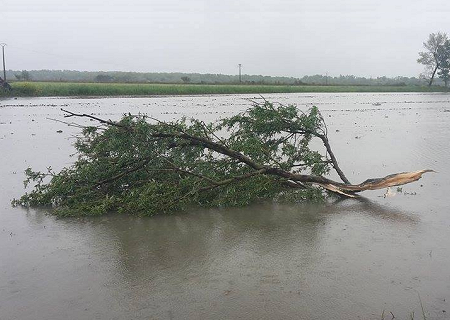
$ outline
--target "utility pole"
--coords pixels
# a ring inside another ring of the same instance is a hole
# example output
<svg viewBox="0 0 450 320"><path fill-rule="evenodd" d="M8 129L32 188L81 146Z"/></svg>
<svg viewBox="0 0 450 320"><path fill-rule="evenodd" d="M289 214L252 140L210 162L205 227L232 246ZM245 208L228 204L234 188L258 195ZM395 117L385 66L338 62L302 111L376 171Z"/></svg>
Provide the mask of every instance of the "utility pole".
<svg viewBox="0 0 450 320"><path fill-rule="evenodd" d="M0 46L2 46L2 50L3 62L3 71L4 79L3 79L6 83L7 78L6 80L6 75L5 60L5 55L4 51L6 44L7 43L0 43Z"/></svg>
<svg viewBox="0 0 450 320"><path fill-rule="evenodd" d="M325 78L326 82L326 85L328 85L328 72L326 72L326 80Z"/></svg>
<svg viewBox="0 0 450 320"><path fill-rule="evenodd" d="M239 70L239 80L240 84L242 81L242 77L241 72L242 64L238 64Z"/></svg>

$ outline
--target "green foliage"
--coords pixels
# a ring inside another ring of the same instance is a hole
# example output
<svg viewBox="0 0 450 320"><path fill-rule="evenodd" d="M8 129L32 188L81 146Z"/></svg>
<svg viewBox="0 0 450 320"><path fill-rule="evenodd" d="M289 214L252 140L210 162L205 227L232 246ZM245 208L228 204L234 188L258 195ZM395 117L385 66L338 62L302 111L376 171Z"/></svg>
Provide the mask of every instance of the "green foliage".
<svg viewBox="0 0 450 320"><path fill-rule="evenodd" d="M437 54L439 66L438 74L440 78L444 81L446 87L450 79L450 40L446 40L446 42L438 49Z"/></svg>
<svg viewBox="0 0 450 320"><path fill-rule="evenodd" d="M142 115L126 115L115 125L92 126L84 128L75 145L78 157L74 164L56 173L49 167L45 173L26 170L25 187L34 182L32 191L13 201L13 205L34 206L52 206L58 215L99 215L114 211L145 215L167 214L193 206L215 207L230 206L241 206L261 200L300 201L307 199L319 200L323 192L308 185L303 189L287 188L285 179L279 176L262 173L261 168L272 167L292 172L324 175L330 170L329 162L318 152L310 149L309 144L314 137L325 133L325 125L318 109L313 107L305 113L292 106L282 106L266 102L255 105L244 113L208 124L195 119L182 119L168 123L160 122ZM234 154L245 156L249 160L242 161Z"/></svg>
<svg viewBox="0 0 450 320"><path fill-rule="evenodd" d="M187 76L183 76L182 78L181 76L181 81L182 79L183 83L187 83L191 82L191 79Z"/></svg>
<svg viewBox="0 0 450 320"><path fill-rule="evenodd" d="M337 86L323 86L305 85L301 86L279 85L228 85L224 84L220 85L204 84L131 84L109 83L77 83L55 82L13 82L11 84L13 91L9 93L5 91L0 91L0 96L133 96L156 95L189 95L212 94L245 94L276 93L329 92L425 92L444 91L444 88L436 87L431 88L420 86Z"/></svg>
<svg viewBox="0 0 450 320"><path fill-rule="evenodd" d="M29 82L21 82L19 83L13 83L11 84L13 91L10 93L14 95L18 95L25 96L40 96L42 92L42 87L37 84Z"/></svg>
<svg viewBox="0 0 450 320"><path fill-rule="evenodd" d="M245 149L247 154L258 161L264 163L269 163L273 165L277 165L284 170L289 170L296 166L307 167L311 169L311 173L318 175L322 175L328 172L328 164L323 162L321 154L316 151L309 150L309 144L314 134L319 134L319 132L324 126L324 122L316 106L309 109L309 114L302 113L294 106L281 106L276 107L272 104L266 103L262 105L256 105L246 113L223 120L222 125L232 132L228 142L232 149L240 150ZM300 134L303 138L296 140Z"/></svg>
<svg viewBox="0 0 450 320"><path fill-rule="evenodd" d="M159 73L127 72L109 71L105 72L93 71L53 70L29 70L29 74L33 80L38 81L86 82L149 83L166 83L175 84L183 82L182 78L185 77L189 78L191 83L202 84L235 84L239 83L239 75L187 73ZM300 79L292 77L279 77L259 75L250 75L246 74L243 78L245 84L250 85L290 85L301 86L307 84L311 85L356 86L396 86L404 84L408 86L421 86L425 84L423 80L415 77L388 77L384 76L373 78L369 78L351 75L327 76L329 75L306 75ZM7 71L9 80L21 71Z"/></svg>
<svg viewBox="0 0 450 320"><path fill-rule="evenodd" d="M95 82L112 82L114 81L114 77L110 76L112 75L104 74L98 74L94 79Z"/></svg>
<svg viewBox="0 0 450 320"><path fill-rule="evenodd" d="M22 81L20 80L26 81L30 81L32 78L29 71L26 70L22 70L20 73L14 74L17 80Z"/></svg>
<svg viewBox="0 0 450 320"><path fill-rule="evenodd" d="M424 76L429 78L430 87L433 81L437 70L439 77L444 80L445 87L447 86L449 69L448 64L449 64L450 48L450 41L447 34L440 32L435 33L431 33L428 38L426 42L422 44L427 51L419 52L419 58L417 62L424 65L426 69L424 75Z"/></svg>

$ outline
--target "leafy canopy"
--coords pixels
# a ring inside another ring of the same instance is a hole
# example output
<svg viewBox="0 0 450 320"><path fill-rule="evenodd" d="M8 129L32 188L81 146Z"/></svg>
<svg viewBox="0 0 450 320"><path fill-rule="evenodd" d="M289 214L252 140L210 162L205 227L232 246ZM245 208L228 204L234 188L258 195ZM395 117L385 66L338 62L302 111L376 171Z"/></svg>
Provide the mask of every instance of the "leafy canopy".
<svg viewBox="0 0 450 320"><path fill-rule="evenodd" d="M289 200L320 199L323 192L309 184L295 183L280 175L267 174L269 166L272 171L283 170L293 173L304 173L320 176L330 172L330 160L310 148L310 142L315 137L326 136L325 122L316 106L304 112L292 105L286 106L266 102L256 103L246 112L207 124L199 120L183 118L172 122L162 122L144 115L126 115L118 122L103 121L97 126L85 127L75 143L78 158L72 165L56 173L50 168L45 172L36 172L27 168L25 186L33 184L32 191L13 201L13 205L34 206L52 206L58 215L100 215L112 211L146 215L169 213L193 206L242 206L261 199Z"/></svg>

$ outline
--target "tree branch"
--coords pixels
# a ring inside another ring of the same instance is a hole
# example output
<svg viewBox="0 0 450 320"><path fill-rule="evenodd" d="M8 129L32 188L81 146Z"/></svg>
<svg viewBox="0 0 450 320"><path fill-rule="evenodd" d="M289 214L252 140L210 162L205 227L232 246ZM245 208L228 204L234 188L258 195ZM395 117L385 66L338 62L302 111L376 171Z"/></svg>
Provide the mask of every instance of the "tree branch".
<svg viewBox="0 0 450 320"><path fill-rule="evenodd" d="M431 170L423 170L412 172L406 172L390 175L383 178L369 179L357 185L351 185L343 174L338 165L335 157L332 151L326 136L315 133L311 133L321 139L325 145L335 168L341 178L346 183L340 183L321 176L298 174L287 171L277 167L272 167L260 164L241 153L230 148L224 145L213 141L208 138L195 136L184 132L160 132L156 131L149 135L154 138L160 138L181 139L189 142L190 144L200 146L218 153L245 164L255 171L242 175L233 177L217 182L199 175L198 177L209 181L212 185L201 188L198 191L208 190L257 175L262 174L272 175L284 178L298 184L310 183L319 185L330 191L353 197L351 193L369 190L373 190L406 184L420 179L423 173L435 171ZM144 162L113 177L97 183L99 185L113 181L138 170L145 166L150 160L148 157ZM80 117L88 117L110 126L117 126L129 130L133 129L113 122L84 114L78 114L63 110L69 113L69 117L73 116ZM187 174L197 175L188 171L180 168L178 170Z"/></svg>
<svg viewBox="0 0 450 320"><path fill-rule="evenodd" d="M114 122L110 120L105 120L91 115L85 114L80 114L69 111L62 108L61 107L61 111L65 112L68 114L64 115L65 118L76 117L84 117L92 119L104 124L121 128L128 130L131 130L131 127L122 125L116 122Z"/></svg>
<svg viewBox="0 0 450 320"><path fill-rule="evenodd" d="M347 184L351 184L339 166L336 158L332 150L327 137L326 135L317 135L322 141L326 149L328 154L329 154L334 168L343 182Z"/></svg>

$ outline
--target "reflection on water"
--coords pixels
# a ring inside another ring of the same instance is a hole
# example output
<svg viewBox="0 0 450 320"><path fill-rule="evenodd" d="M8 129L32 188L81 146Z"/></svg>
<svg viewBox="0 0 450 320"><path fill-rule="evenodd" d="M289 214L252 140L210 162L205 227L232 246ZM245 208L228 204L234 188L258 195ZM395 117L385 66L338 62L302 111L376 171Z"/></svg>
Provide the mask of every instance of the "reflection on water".
<svg viewBox="0 0 450 320"><path fill-rule="evenodd" d="M344 208L348 211L371 216L371 217L389 221L393 223L397 222L399 223L415 225L419 220L419 216L410 214L407 213L398 208L394 208L384 205L382 205L361 195L358 198L352 199L341 198L334 202L329 208L329 212L334 212L344 210L339 204L348 205Z"/></svg>
<svg viewBox="0 0 450 320"><path fill-rule="evenodd" d="M122 274L126 282L144 278L164 283L170 278L178 278L191 275L206 276L214 261L221 260L220 269L226 261L227 270L234 264L264 257L279 257L280 261L294 252L301 255L302 272L307 272L309 265L316 262L316 250L310 250L321 246L321 237L326 231L327 225L335 220L334 215L342 215L356 213L367 214L374 218L405 225L400 227L413 228L417 218L395 209L389 209L365 199L358 200L347 200L348 204L336 205L281 205L271 204L223 210L206 210L168 217L144 218L132 218L125 216L111 216L105 219L91 221L93 227L103 230L101 239L92 239L94 243L113 242L118 253L118 272ZM170 274L165 273L169 268Z"/></svg>
<svg viewBox="0 0 450 320"><path fill-rule="evenodd" d="M66 156L71 152L69 137L77 130L63 127L63 134L56 134L61 125L44 119L49 116L58 117L60 104L68 104L69 109L97 112L115 118L125 108L170 118L185 113L211 118L241 110L246 105L238 96L128 99L58 100L35 99L0 102L0 172L3 182L0 187L0 319L283 319L379 319L383 310L393 311L397 318L407 318L411 311L421 315L419 292L429 319L443 319L450 310L450 262L448 200L448 141L450 113L441 112L450 103L447 95L379 94L299 95L275 95L282 103L318 104L327 118L331 141L343 167L354 182L398 171L431 168L440 171L406 187L394 197L384 199L381 191L363 193L363 198L331 201L324 204L285 204L263 203L244 208L212 209L192 209L189 213L150 218L116 215L95 218L59 219L46 215L45 210L11 208L8 201L22 192L22 170L30 165L41 169L50 164L58 169L72 160ZM372 102L381 101L381 107L373 108Z"/></svg>

